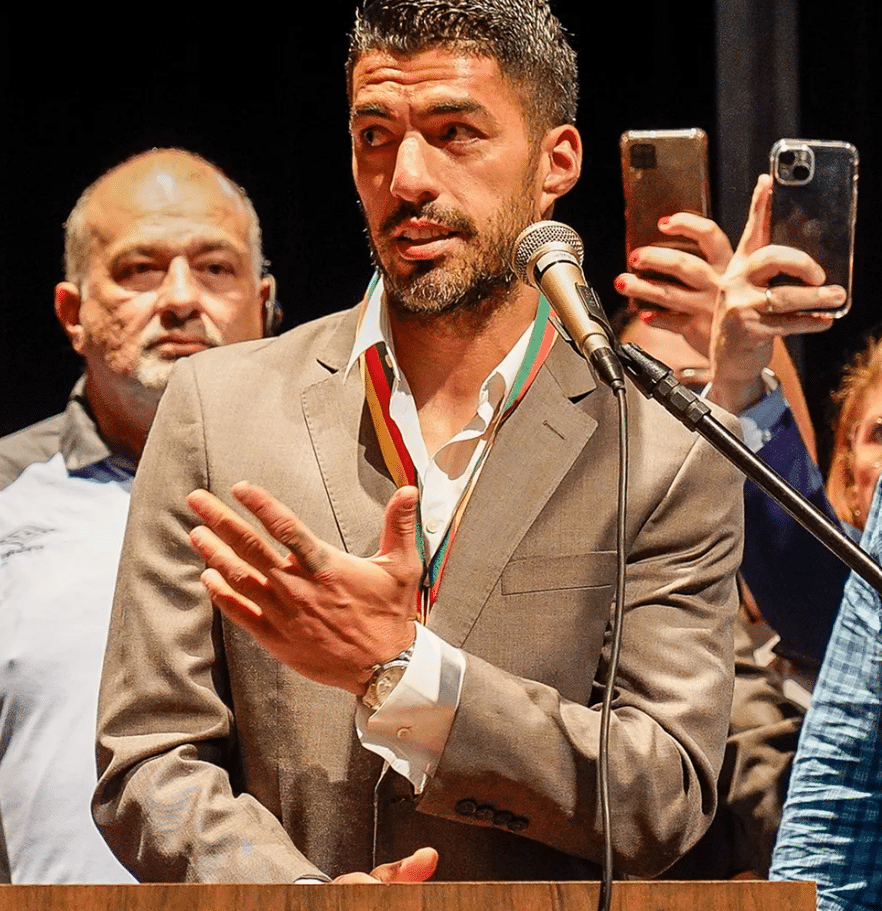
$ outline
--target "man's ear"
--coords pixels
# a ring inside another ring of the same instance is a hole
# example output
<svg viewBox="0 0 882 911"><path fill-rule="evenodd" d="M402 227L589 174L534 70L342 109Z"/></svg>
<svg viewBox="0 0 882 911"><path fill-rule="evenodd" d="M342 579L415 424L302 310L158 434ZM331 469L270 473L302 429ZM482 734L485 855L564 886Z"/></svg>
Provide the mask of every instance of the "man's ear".
<svg viewBox="0 0 882 911"><path fill-rule="evenodd" d="M565 124L554 128L546 133L541 142L540 172L542 176L539 203L541 216L545 218L549 216L555 201L567 193L575 184L580 176L582 159L582 144L580 134L574 125Z"/></svg>
<svg viewBox="0 0 882 911"><path fill-rule="evenodd" d="M57 284L55 288L54 299L55 312L75 351L82 356L84 345L84 332L80 319L81 295L78 287L73 283L65 281Z"/></svg>
<svg viewBox="0 0 882 911"><path fill-rule="evenodd" d="M263 337L269 337L277 334L281 324L283 315L281 308L276 299L276 280L272 274L266 274L258 285L258 299L260 303L260 315L263 333Z"/></svg>

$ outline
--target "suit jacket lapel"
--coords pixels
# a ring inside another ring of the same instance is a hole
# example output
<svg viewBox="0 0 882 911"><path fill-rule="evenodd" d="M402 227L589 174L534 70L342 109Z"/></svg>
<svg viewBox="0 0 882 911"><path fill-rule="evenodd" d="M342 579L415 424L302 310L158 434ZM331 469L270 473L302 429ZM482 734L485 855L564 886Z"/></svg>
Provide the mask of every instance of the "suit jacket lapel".
<svg viewBox="0 0 882 911"><path fill-rule="evenodd" d="M363 556L371 555L377 549L385 505L396 488L384 463L365 402L360 370L355 365L344 381L344 373L352 350L358 314L358 307L347 314L316 358L327 375L303 390L302 399L304 414L316 457L344 547L348 552Z"/></svg>
<svg viewBox="0 0 882 911"><path fill-rule="evenodd" d="M586 363L560 338L522 401L505 422L485 464L455 538L438 595L428 626L453 645L461 646L517 546L560 483L595 430L598 422L574 405L571 399L579 399L597 387Z"/></svg>

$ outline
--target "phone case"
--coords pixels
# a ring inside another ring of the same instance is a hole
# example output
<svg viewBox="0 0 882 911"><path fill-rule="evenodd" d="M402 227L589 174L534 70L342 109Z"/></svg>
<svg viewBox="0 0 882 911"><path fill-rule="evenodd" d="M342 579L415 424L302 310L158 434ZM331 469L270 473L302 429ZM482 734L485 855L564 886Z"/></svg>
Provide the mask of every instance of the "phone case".
<svg viewBox="0 0 882 911"><path fill-rule="evenodd" d="M850 308L857 199L858 151L848 142L812 140L780 139L772 148L770 155L770 168L773 180L771 207L771 243L799 248L816 260L825 271L827 284L839 284L847 290L846 304L836 311L825 311L838 317L844 315ZM779 275L769 283L775 285L800 283L791 276Z"/></svg>
<svg viewBox="0 0 882 911"><path fill-rule="evenodd" d="M655 245L681 249L702 256L696 243L685 238L676 238L662 234L657 227L658 219L684 210L708 217L710 210L710 198L707 157L707 135L701 128L676 130L626 131L620 139L621 164L625 204L626 256L636 247Z"/></svg>

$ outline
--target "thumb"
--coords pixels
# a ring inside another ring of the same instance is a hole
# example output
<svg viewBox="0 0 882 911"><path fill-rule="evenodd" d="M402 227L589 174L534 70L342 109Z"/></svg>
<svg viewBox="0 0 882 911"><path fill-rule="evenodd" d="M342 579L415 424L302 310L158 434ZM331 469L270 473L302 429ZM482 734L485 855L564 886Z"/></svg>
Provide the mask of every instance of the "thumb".
<svg viewBox="0 0 882 911"><path fill-rule="evenodd" d="M742 256L748 256L756 250L769 244L770 221L771 177L766 174L761 174L758 178L752 197L747 221L736 252Z"/></svg>
<svg viewBox="0 0 882 911"><path fill-rule="evenodd" d="M370 874L383 883L404 882L415 883L427 881L434 873L438 862L438 852L433 848L425 847L419 849L409 856L399 861L378 866Z"/></svg>
<svg viewBox="0 0 882 911"><path fill-rule="evenodd" d="M412 557L418 561L416 542L416 513L419 495L416 487L407 486L397 489L390 499L386 508L383 529L378 556L387 556L397 554L407 558Z"/></svg>

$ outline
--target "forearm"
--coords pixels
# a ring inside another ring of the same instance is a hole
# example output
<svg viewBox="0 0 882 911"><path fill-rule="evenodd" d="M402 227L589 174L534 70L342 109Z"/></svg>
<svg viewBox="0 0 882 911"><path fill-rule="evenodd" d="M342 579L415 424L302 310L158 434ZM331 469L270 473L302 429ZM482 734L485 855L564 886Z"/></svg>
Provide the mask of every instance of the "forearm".
<svg viewBox="0 0 882 911"><path fill-rule="evenodd" d="M772 879L816 879L819 886L819 908L877 908L882 897L882 886L876 861L882 793L882 750L880 746L880 701L879 682L882 677L882 632L879 620L879 597L862 579L851 576L799 742L772 869ZM881 552L878 530L867 547L876 557Z"/></svg>
<svg viewBox="0 0 882 911"><path fill-rule="evenodd" d="M839 605L848 572L848 568L785 510L749 481L745 486L745 550L741 571L764 616L781 638L780 651L788 657L818 666L822 658ZM787 410L770 430L768 442L757 453L763 460L816 506L838 527L839 523L825 495L821 476L805 447L802 437L791 413Z"/></svg>

